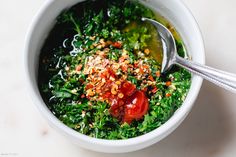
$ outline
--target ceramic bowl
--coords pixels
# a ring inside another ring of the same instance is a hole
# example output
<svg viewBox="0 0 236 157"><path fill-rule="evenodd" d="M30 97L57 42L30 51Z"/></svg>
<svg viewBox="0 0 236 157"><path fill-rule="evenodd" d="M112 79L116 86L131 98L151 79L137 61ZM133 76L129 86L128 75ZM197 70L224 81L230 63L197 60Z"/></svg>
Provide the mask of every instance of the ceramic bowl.
<svg viewBox="0 0 236 157"><path fill-rule="evenodd" d="M183 104L168 121L158 128L144 135L124 140L106 140L93 138L77 132L65 125L52 114L44 102L40 94L37 82L38 66L40 50L48 34L55 23L56 18L60 13L63 10L81 1L82 0L47 0L35 17L31 25L26 38L25 47L25 73L28 90L34 102L40 111L50 124L73 142L81 147L95 151L111 153L120 153L138 150L149 146L163 139L177 128L189 113L194 104L194 102L197 97L203 80L200 77L193 75L192 80L191 87ZM187 50L193 61L204 64L205 60L204 47L202 37L195 19L185 5L179 0L147 0L142 2L146 5L166 18L172 23L179 33L183 40Z"/></svg>

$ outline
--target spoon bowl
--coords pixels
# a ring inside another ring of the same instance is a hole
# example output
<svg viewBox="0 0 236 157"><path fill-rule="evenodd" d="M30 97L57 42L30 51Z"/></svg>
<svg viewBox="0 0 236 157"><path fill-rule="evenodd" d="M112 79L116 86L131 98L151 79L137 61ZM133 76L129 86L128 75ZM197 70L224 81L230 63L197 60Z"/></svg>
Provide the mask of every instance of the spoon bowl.
<svg viewBox="0 0 236 157"><path fill-rule="evenodd" d="M172 34L165 26L158 22L154 20L147 18L143 17L142 20L143 21L147 21L154 25L157 28L163 48L163 57L162 62L161 73L163 73L167 71L173 66L173 62L176 57L177 53L177 50L175 40Z"/></svg>
<svg viewBox="0 0 236 157"><path fill-rule="evenodd" d="M216 84L217 85L230 91L236 93L236 75L234 74L223 71L199 64L189 60L183 58L178 55L175 40L171 32L165 26L158 22L154 20L147 18L143 17L141 21L146 21L151 23L152 24L156 27L162 43L163 49L163 58L161 70L161 74L166 72L175 64L193 73L194 74L196 74L209 81Z"/></svg>

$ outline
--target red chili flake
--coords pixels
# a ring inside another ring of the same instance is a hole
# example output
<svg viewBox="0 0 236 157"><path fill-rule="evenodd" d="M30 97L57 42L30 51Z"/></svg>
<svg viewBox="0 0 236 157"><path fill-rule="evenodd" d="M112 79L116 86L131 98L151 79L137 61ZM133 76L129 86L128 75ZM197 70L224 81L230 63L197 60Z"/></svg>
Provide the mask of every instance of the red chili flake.
<svg viewBox="0 0 236 157"><path fill-rule="evenodd" d="M143 65L142 68L146 69L150 68L146 65Z"/></svg>
<svg viewBox="0 0 236 157"><path fill-rule="evenodd" d="M147 92L147 89L149 88L146 87L142 89L142 91Z"/></svg>
<svg viewBox="0 0 236 157"><path fill-rule="evenodd" d="M107 72L106 71L102 73L101 72L100 77L106 79Z"/></svg>
<svg viewBox="0 0 236 157"><path fill-rule="evenodd" d="M124 57L120 57L119 60L119 62L124 62L125 58Z"/></svg>
<svg viewBox="0 0 236 157"><path fill-rule="evenodd" d="M152 89L152 93L156 93L158 89L159 88L155 87Z"/></svg>
<svg viewBox="0 0 236 157"><path fill-rule="evenodd" d="M112 43L109 39L106 43L106 46L108 46L112 44Z"/></svg>
<svg viewBox="0 0 236 157"><path fill-rule="evenodd" d="M84 83L84 81L81 77L79 80L80 83Z"/></svg>
<svg viewBox="0 0 236 157"><path fill-rule="evenodd" d="M107 70L109 74L109 76L113 76L111 77L116 78L116 75L114 71L110 68L107 69Z"/></svg>
<svg viewBox="0 0 236 157"><path fill-rule="evenodd" d="M157 77L160 77L160 71L157 71L156 74Z"/></svg>
<svg viewBox="0 0 236 157"><path fill-rule="evenodd" d="M134 63L134 67L137 68L138 67L138 63Z"/></svg>
<svg viewBox="0 0 236 157"><path fill-rule="evenodd" d="M110 91L105 93L104 93L102 97L105 99L106 99L110 98L111 94Z"/></svg>
<svg viewBox="0 0 236 157"><path fill-rule="evenodd" d="M128 69L127 66L122 65L121 68L121 69L123 72L127 72Z"/></svg>
<svg viewBox="0 0 236 157"><path fill-rule="evenodd" d="M105 80L109 79L110 75L107 70L103 72L100 76L102 78L107 79Z"/></svg>
<svg viewBox="0 0 236 157"><path fill-rule="evenodd" d="M89 89L93 88L94 86L90 84L87 84L85 88L86 90Z"/></svg>
<svg viewBox="0 0 236 157"><path fill-rule="evenodd" d="M79 72L79 70L80 72L82 68L82 64L78 64L80 65L77 65L75 70Z"/></svg>
<svg viewBox="0 0 236 157"><path fill-rule="evenodd" d="M166 84L167 87L171 85L172 84L171 81L167 81Z"/></svg>
<svg viewBox="0 0 236 157"><path fill-rule="evenodd" d="M166 93L166 97L170 97L172 95L170 93Z"/></svg>
<svg viewBox="0 0 236 157"><path fill-rule="evenodd" d="M112 46L119 49L123 46L122 45L120 42L115 42L111 44L113 45Z"/></svg>
<svg viewBox="0 0 236 157"><path fill-rule="evenodd" d="M102 64L103 67L106 67L109 63L108 59L107 61L106 59Z"/></svg>
<svg viewBox="0 0 236 157"><path fill-rule="evenodd" d="M147 56L150 52L150 50L149 49L145 49L144 51L146 55L147 53Z"/></svg>
<svg viewBox="0 0 236 157"><path fill-rule="evenodd" d="M154 81L155 81L152 75L150 75L149 78L149 80Z"/></svg>
<svg viewBox="0 0 236 157"><path fill-rule="evenodd" d="M143 68L141 67L140 66L139 71L142 75L144 72Z"/></svg>

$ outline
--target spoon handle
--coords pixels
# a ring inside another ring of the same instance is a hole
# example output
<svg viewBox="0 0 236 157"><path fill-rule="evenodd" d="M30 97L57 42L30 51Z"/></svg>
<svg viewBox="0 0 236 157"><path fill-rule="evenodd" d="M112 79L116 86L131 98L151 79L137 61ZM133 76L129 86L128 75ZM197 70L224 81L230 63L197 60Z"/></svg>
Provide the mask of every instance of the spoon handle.
<svg viewBox="0 0 236 157"><path fill-rule="evenodd" d="M193 73L198 75L215 84L226 89L235 93L236 93L236 75L234 74L219 70L203 65L199 64L189 60L187 60L181 57L177 56L175 61L175 65L176 64L188 70Z"/></svg>

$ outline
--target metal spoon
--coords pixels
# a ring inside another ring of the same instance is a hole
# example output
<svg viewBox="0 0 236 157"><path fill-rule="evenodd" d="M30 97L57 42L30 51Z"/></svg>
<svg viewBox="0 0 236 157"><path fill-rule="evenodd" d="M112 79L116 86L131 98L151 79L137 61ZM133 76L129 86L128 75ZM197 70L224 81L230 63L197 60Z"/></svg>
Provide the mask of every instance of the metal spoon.
<svg viewBox="0 0 236 157"><path fill-rule="evenodd" d="M167 71L175 64L186 69L191 72L198 75L207 80L214 83L219 86L224 88L235 93L236 93L236 75L234 74L219 70L203 65L194 62L183 58L178 55L177 52L176 44L174 38L172 34L165 26L154 20L146 18L142 18L143 21L147 21L154 25L156 27L162 42L163 48L163 59L162 64L161 73L165 73Z"/></svg>

